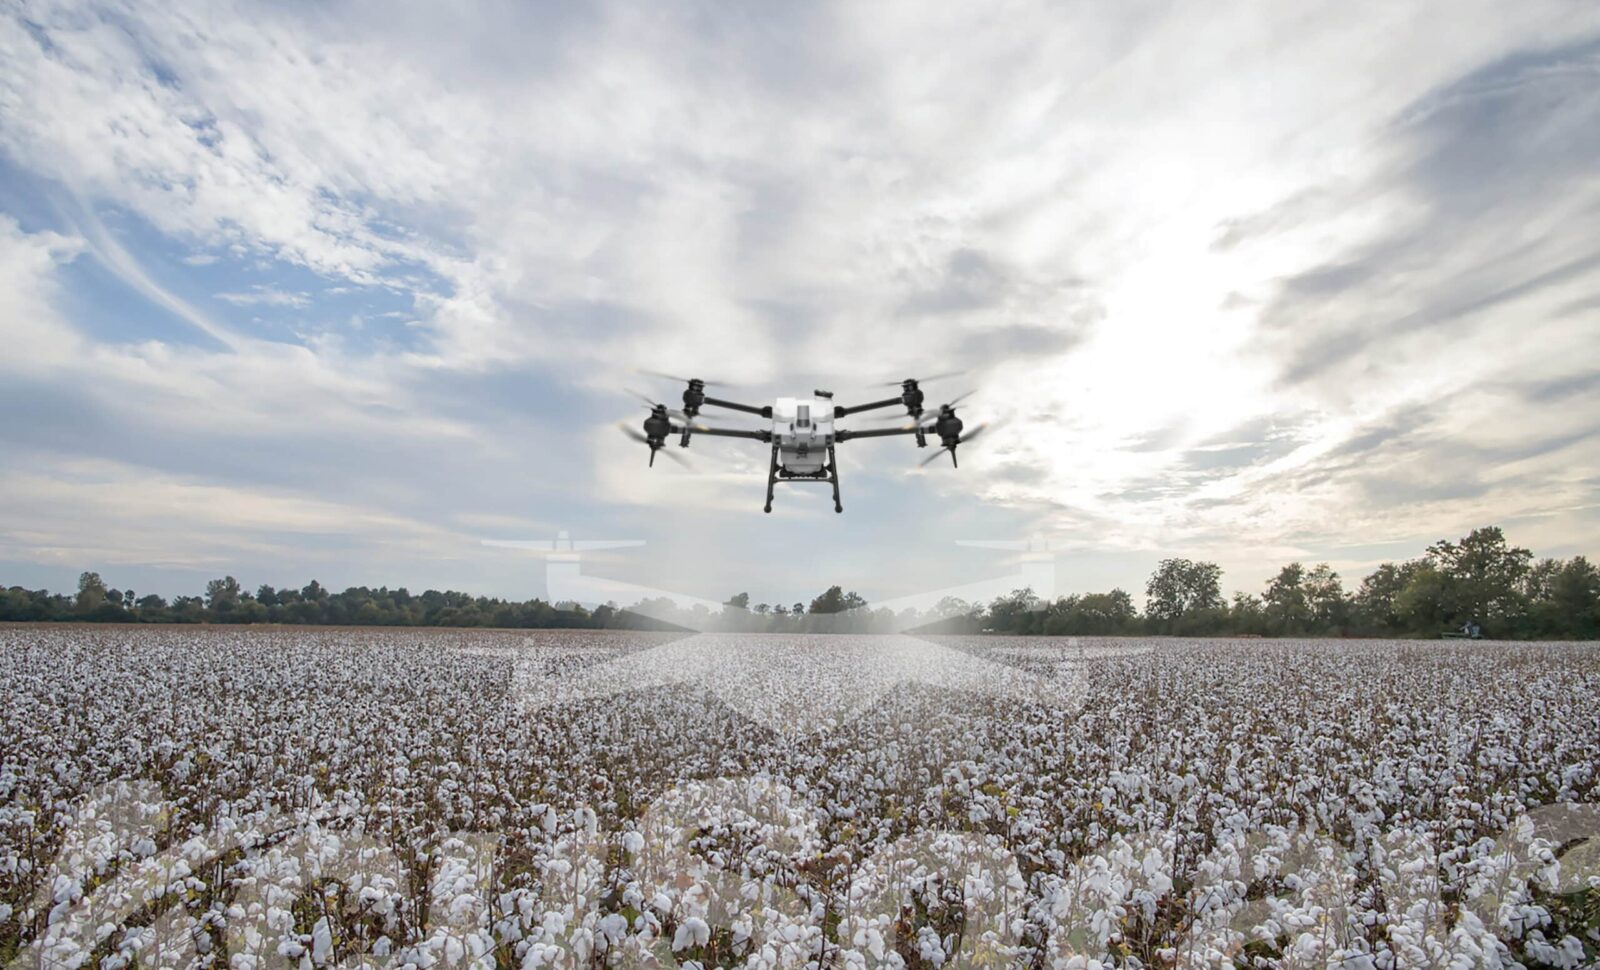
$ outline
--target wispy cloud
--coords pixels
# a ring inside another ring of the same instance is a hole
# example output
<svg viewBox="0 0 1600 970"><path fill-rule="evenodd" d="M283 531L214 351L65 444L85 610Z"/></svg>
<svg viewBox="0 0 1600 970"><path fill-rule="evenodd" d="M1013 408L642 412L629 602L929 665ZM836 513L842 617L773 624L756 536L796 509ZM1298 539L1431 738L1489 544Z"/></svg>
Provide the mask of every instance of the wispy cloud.
<svg viewBox="0 0 1600 970"><path fill-rule="evenodd" d="M1600 539L1591 511L1600 468L1588 389L1600 282L1596 7L1559 0L1386 6L1357 19L1313 3L1078 10L1028 1L994 12L891 3L761 11L495 5L464 11L346 1L318 8L55 0L0 14L0 154L55 195L55 224L0 182L0 299L11 388L26 387L46 434L10 428L11 455L45 477L68 461L113 460L132 491L172 480L251 496L259 491L449 532L461 514L642 530L661 548L723 550L701 582L747 582L749 561L767 562L774 594L826 569L870 591L949 564L905 554L908 542L942 549L956 528L1047 528L1081 551L1080 574L1134 587L1159 552L1213 554L1250 586L1282 555L1314 556L1364 537L1422 539L1513 516L1567 545ZM940 393L979 387L971 417L1004 419L956 474L913 471L916 456L890 442L845 453L847 514L823 528L801 496L757 524L764 453L697 440L697 473L641 472L642 456L610 425L635 413L616 392L638 368L734 373L759 397L829 385L843 399L908 374L969 368ZM250 556L248 531L219 519L208 534ZM136 245L107 223L145 226L156 246ZM51 543L41 531L7 553L22 561ZM147 324L154 313L195 336L183 342Z"/></svg>
<svg viewBox="0 0 1600 970"><path fill-rule="evenodd" d="M302 309L312 304L311 294L303 292L290 292L268 285L256 284L250 290L239 292L221 292L213 294L214 298L235 306L263 306Z"/></svg>

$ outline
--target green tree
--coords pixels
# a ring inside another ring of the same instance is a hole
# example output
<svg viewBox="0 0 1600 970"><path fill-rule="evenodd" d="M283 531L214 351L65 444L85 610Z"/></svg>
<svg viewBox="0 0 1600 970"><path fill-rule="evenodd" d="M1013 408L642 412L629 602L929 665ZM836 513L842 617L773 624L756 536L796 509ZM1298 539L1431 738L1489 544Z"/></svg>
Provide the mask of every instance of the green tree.
<svg viewBox="0 0 1600 970"><path fill-rule="evenodd" d="M1030 619L1038 619L1029 615L1039 611L1040 600L1031 588L1013 590L1010 594L996 598L991 604L988 611L988 627L996 632L1011 633L1029 633Z"/></svg>
<svg viewBox="0 0 1600 970"><path fill-rule="evenodd" d="M1130 632L1137 622L1137 613L1130 595L1119 587L1106 593L1094 593L1061 597L1047 610L1042 632L1052 635L1107 635Z"/></svg>
<svg viewBox="0 0 1600 970"><path fill-rule="evenodd" d="M1587 639L1600 637L1600 572L1584 556L1578 556L1564 564L1552 582L1549 601L1563 621L1560 633L1567 636Z"/></svg>
<svg viewBox="0 0 1600 970"><path fill-rule="evenodd" d="M1429 547L1427 557L1445 580L1442 602L1446 624L1455 625L1471 620L1493 632L1502 633L1526 608L1524 583L1529 572L1532 555L1528 549L1508 546L1500 527L1477 528L1457 544L1442 540Z"/></svg>
<svg viewBox="0 0 1600 970"><path fill-rule="evenodd" d="M1395 606L1398 598L1418 569L1426 564L1421 560L1413 560L1399 564L1388 562L1382 564L1363 580L1353 598L1353 608L1366 628L1375 632L1397 632L1406 628Z"/></svg>
<svg viewBox="0 0 1600 970"><path fill-rule="evenodd" d="M1146 585L1146 616L1168 629L1178 629L1180 619L1202 613L1220 613L1225 607L1220 588L1221 568L1214 563L1177 558L1162 560Z"/></svg>
<svg viewBox="0 0 1600 970"><path fill-rule="evenodd" d="M1281 568L1277 576L1270 581L1262 597L1264 613L1270 632L1281 635L1293 635L1305 632L1311 619L1311 612L1304 584L1306 573L1304 566L1298 562L1293 562Z"/></svg>
<svg viewBox="0 0 1600 970"><path fill-rule="evenodd" d="M1107 634L1128 632L1137 620L1137 613L1130 594L1121 588L1114 588L1108 592L1087 594L1080 598L1077 605L1077 612L1083 616L1087 628L1086 633L1103 633Z"/></svg>
<svg viewBox="0 0 1600 970"><path fill-rule="evenodd" d="M1528 602L1533 603L1551 599L1555 578L1564 565L1560 559L1546 558L1537 561L1532 564L1523 583L1523 593Z"/></svg>
<svg viewBox="0 0 1600 970"><path fill-rule="evenodd" d="M87 613L102 605L106 601L107 588L98 572L86 571L80 574L76 602L76 608L79 613Z"/></svg>
<svg viewBox="0 0 1600 970"><path fill-rule="evenodd" d="M934 618L947 618L961 616L966 616L973 612L973 606L965 600L958 597L948 595L941 598L933 607L932 611Z"/></svg>
<svg viewBox="0 0 1600 970"><path fill-rule="evenodd" d="M1303 585L1312 628L1322 633L1343 631L1349 619L1349 605L1339 575L1326 563L1320 563L1305 575Z"/></svg>
<svg viewBox="0 0 1600 970"><path fill-rule="evenodd" d="M1241 591L1235 592L1229 608L1230 625L1235 633L1260 635L1266 633L1266 621L1263 604L1258 596Z"/></svg>
<svg viewBox="0 0 1600 970"><path fill-rule="evenodd" d="M1393 609L1399 628L1408 632L1435 636L1448 622L1446 599L1448 582L1446 577L1430 563L1424 561L1411 570L1404 587L1395 597Z"/></svg>
<svg viewBox="0 0 1600 970"><path fill-rule="evenodd" d="M215 612L224 612L233 608L239 603L242 589L237 579L231 576L209 581L206 586L205 597L207 608Z"/></svg>
<svg viewBox="0 0 1600 970"><path fill-rule="evenodd" d="M746 592L741 592L729 598L724 604L725 607L729 607L738 610L747 610L749 607L750 595Z"/></svg>
<svg viewBox="0 0 1600 970"><path fill-rule="evenodd" d="M844 592L840 586L834 585L829 588L811 601L808 612L814 614L830 614L842 612L846 609Z"/></svg>
<svg viewBox="0 0 1600 970"><path fill-rule="evenodd" d="M202 621L204 617L204 601L198 596L179 596L174 599L169 611L174 621L182 623L197 623Z"/></svg>

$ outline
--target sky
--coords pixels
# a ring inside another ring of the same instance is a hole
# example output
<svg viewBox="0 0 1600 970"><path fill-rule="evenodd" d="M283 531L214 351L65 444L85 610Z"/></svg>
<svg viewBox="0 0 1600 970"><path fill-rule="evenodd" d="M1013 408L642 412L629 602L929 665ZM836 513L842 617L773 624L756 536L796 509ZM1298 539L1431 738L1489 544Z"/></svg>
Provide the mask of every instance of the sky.
<svg viewBox="0 0 1600 970"><path fill-rule="evenodd" d="M1592 0L1315 3L933 4L32 2L0 6L0 584L71 588L84 568L138 592L189 593L224 573L255 583L448 587L521 598L543 592L539 556L484 541L572 537L646 542L585 560L592 573L698 596L789 601L838 582L874 600L1010 573L1016 555L954 544L1042 536L1057 554L1059 591L1132 590L1168 555L1219 562L1225 590L1257 590L1286 561L1330 562L1352 587L1372 566L1490 523L1542 556L1600 555L1600 13ZM843 516L818 489L791 487L762 515L766 451L750 442L695 440L692 469L656 462L616 428L645 416L629 389L673 402L682 389L639 368L724 381L755 403L825 387L843 404L883 396L887 381L964 369L926 388L935 400L974 390L964 417L994 426L962 453L962 467L928 466L906 438L842 446Z"/></svg>

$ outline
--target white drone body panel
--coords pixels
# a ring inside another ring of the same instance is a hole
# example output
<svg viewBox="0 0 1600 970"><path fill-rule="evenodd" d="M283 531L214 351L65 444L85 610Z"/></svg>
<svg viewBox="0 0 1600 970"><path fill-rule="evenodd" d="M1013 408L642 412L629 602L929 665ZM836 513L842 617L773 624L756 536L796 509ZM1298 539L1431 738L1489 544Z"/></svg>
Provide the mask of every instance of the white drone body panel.
<svg viewBox="0 0 1600 970"><path fill-rule="evenodd" d="M807 398L777 398L772 410L772 436L780 451L780 464L792 475L822 475L828 459L828 447L834 443L834 406L831 400L813 397Z"/></svg>

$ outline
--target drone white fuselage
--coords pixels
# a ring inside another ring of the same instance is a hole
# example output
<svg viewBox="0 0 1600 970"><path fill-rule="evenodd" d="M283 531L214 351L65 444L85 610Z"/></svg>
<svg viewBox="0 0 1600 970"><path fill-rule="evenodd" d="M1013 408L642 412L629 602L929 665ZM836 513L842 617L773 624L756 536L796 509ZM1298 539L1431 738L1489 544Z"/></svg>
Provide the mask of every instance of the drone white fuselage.
<svg viewBox="0 0 1600 970"><path fill-rule="evenodd" d="M772 439L779 448L781 466L792 475L821 475L828 460L828 448L835 441L834 422L834 403L830 400L814 397L802 398L777 398L772 410Z"/></svg>

